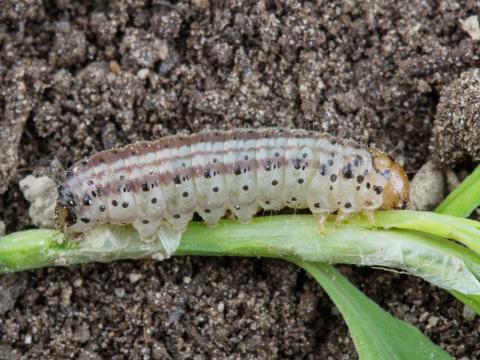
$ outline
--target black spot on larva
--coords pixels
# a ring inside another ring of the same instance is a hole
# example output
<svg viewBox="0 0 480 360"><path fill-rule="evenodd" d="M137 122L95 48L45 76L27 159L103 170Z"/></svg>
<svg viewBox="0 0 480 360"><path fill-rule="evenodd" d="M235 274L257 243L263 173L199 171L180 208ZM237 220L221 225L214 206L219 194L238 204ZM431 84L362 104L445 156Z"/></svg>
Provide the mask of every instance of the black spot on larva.
<svg viewBox="0 0 480 360"><path fill-rule="evenodd" d="M371 185L370 182L367 182L366 184L366 188L369 189L370 189Z"/></svg>
<svg viewBox="0 0 480 360"><path fill-rule="evenodd" d="M176 219L179 219L180 218L180 214L175 214L172 216Z"/></svg>
<svg viewBox="0 0 480 360"><path fill-rule="evenodd" d="M83 204L86 206L90 206L92 202L92 200L90 196L91 195L86 194L83 198Z"/></svg>
<svg viewBox="0 0 480 360"><path fill-rule="evenodd" d="M265 204L269 205L271 202L267 200L266 199Z"/></svg>
<svg viewBox="0 0 480 360"><path fill-rule="evenodd" d="M240 175L241 173L241 167L237 165L234 167L234 174L236 175Z"/></svg>
<svg viewBox="0 0 480 360"><path fill-rule="evenodd" d="M204 209L205 214L206 213L210 213L212 211L209 209Z"/></svg>
<svg viewBox="0 0 480 360"><path fill-rule="evenodd" d="M236 210L240 210L240 206L238 205L234 205L234 209Z"/></svg>
<svg viewBox="0 0 480 360"><path fill-rule="evenodd" d="M122 204L123 209L124 208L127 208L129 205L130 204L126 201L125 200Z"/></svg>
<svg viewBox="0 0 480 360"><path fill-rule="evenodd" d="M95 188L98 196L101 197L103 195L103 191L101 187L100 186L96 186Z"/></svg>
<svg viewBox="0 0 480 360"><path fill-rule="evenodd" d="M121 186L123 185L118 185L117 188L117 192L121 192L123 187Z"/></svg>
<svg viewBox="0 0 480 360"><path fill-rule="evenodd" d="M155 197L151 199L151 203L154 204L158 203L157 202L157 197L156 199Z"/></svg>
<svg viewBox="0 0 480 360"><path fill-rule="evenodd" d="M102 205L99 206L99 210L102 212L104 212L106 210L106 206L102 204Z"/></svg>
<svg viewBox="0 0 480 360"><path fill-rule="evenodd" d="M183 162L181 165L184 168L186 167L186 163ZM214 159L215 160L215 159ZM215 161L214 162L215 162Z"/></svg>
<svg viewBox="0 0 480 360"><path fill-rule="evenodd" d="M204 173L204 177L207 178L211 178L212 176L212 170L210 169L206 169Z"/></svg>
<svg viewBox="0 0 480 360"><path fill-rule="evenodd" d="M70 179L74 177L75 173L73 171L69 170L66 172L66 175L67 179Z"/></svg>
<svg viewBox="0 0 480 360"><path fill-rule="evenodd" d="M330 177L331 182L335 182L337 178L338 177L334 174L333 173Z"/></svg>
<svg viewBox="0 0 480 360"><path fill-rule="evenodd" d="M307 158L308 156L308 154L307 153L303 153L302 156L303 158Z"/></svg>
<svg viewBox="0 0 480 360"><path fill-rule="evenodd" d="M92 190L91 193L91 194L95 199L97 197L97 193L96 192Z"/></svg>
<svg viewBox="0 0 480 360"><path fill-rule="evenodd" d="M213 163L217 163L217 159L215 157L212 161Z"/></svg>
<svg viewBox="0 0 480 360"><path fill-rule="evenodd" d="M128 183L125 185L124 192L130 192L132 189L132 187L130 183Z"/></svg>
<svg viewBox="0 0 480 360"><path fill-rule="evenodd" d="M367 200L364 202L366 206L370 206L373 205L372 201L368 200Z"/></svg>
<svg viewBox="0 0 480 360"><path fill-rule="evenodd" d="M178 185L181 184L181 179L180 175L177 174L173 179L174 183Z"/></svg>
<svg viewBox="0 0 480 360"><path fill-rule="evenodd" d="M249 158L248 154L247 156L246 154L244 157L245 160L248 160Z"/></svg>
<svg viewBox="0 0 480 360"><path fill-rule="evenodd" d="M298 181L299 184L303 184L304 180L305 179L299 178Z"/></svg>
<svg viewBox="0 0 480 360"><path fill-rule="evenodd" d="M357 186L356 189L358 192L360 190L360 186Z"/></svg>
<svg viewBox="0 0 480 360"><path fill-rule="evenodd" d="M142 189L144 192L149 191L149 186L148 182L144 182L142 185Z"/></svg>
<svg viewBox="0 0 480 360"><path fill-rule="evenodd" d="M84 166L85 166L89 163L88 162L84 160L85 161L81 161L81 165Z"/></svg>
<svg viewBox="0 0 480 360"><path fill-rule="evenodd" d="M266 171L270 171L272 166L272 162L269 160L267 160L264 165L265 172Z"/></svg>
<svg viewBox="0 0 480 360"><path fill-rule="evenodd" d="M329 159L328 162L327 162L330 167L333 166L334 163L332 159Z"/></svg>
<svg viewBox="0 0 480 360"><path fill-rule="evenodd" d="M378 186L374 185L373 188L373 190L377 193L375 194L380 195L382 193L383 189L383 187L382 186Z"/></svg>
<svg viewBox="0 0 480 360"><path fill-rule="evenodd" d="M114 207L118 206L118 201L114 200L112 200L112 204Z"/></svg>
<svg viewBox="0 0 480 360"><path fill-rule="evenodd" d="M219 191L219 188L218 187L214 187L212 190L214 191L212 192L216 192L215 193Z"/></svg>
<svg viewBox="0 0 480 360"><path fill-rule="evenodd" d="M249 187L246 185L244 185L243 188L244 191L248 191Z"/></svg>
<svg viewBox="0 0 480 360"><path fill-rule="evenodd" d="M336 144L336 140L332 140L331 143L331 145L335 145Z"/></svg>
<svg viewBox="0 0 480 360"><path fill-rule="evenodd" d="M80 218L81 221L85 223L89 223L90 221L90 219L86 218Z"/></svg>
<svg viewBox="0 0 480 360"><path fill-rule="evenodd" d="M359 167L362 161L362 159L358 154L355 158L354 162L354 166L357 167Z"/></svg>
<svg viewBox="0 0 480 360"><path fill-rule="evenodd" d="M278 158L280 155L277 151L274 155L274 156Z"/></svg>
<svg viewBox="0 0 480 360"><path fill-rule="evenodd" d="M314 206L316 208L320 208L320 203L315 203Z"/></svg>
<svg viewBox="0 0 480 360"><path fill-rule="evenodd" d="M347 208L347 209L352 207L352 204L350 202L346 202L345 204L345 208Z"/></svg>
<svg viewBox="0 0 480 360"><path fill-rule="evenodd" d="M362 175L358 175L357 178L357 183L361 184L364 180L364 176Z"/></svg>
<svg viewBox="0 0 480 360"><path fill-rule="evenodd" d="M247 168L244 168L243 171L245 174L247 172ZM248 171L250 171L250 167L248 167Z"/></svg>
<svg viewBox="0 0 480 360"><path fill-rule="evenodd" d="M343 168L342 173L343 177L347 179L351 179L354 178L353 168L352 167L351 163L349 163Z"/></svg>
<svg viewBox="0 0 480 360"><path fill-rule="evenodd" d="M274 180L271 182L273 186L276 186L278 183L278 181L276 180Z"/></svg>
<svg viewBox="0 0 480 360"><path fill-rule="evenodd" d="M120 181L124 181L125 180L125 176L123 175L120 176Z"/></svg>
<svg viewBox="0 0 480 360"><path fill-rule="evenodd" d="M143 224L148 224L149 222L149 220L145 220L147 219L143 220L142 221Z"/></svg>
<svg viewBox="0 0 480 360"><path fill-rule="evenodd" d="M90 187L91 186L95 184L94 183L92 180L88 180L87 183Z"/></svg>
<svg viewBox="0 0 480 360"><path fill-rule="evenodd" d="M331 192L333 190L333 186L331 186L329 188Z"/></svg>
<svg viewBox="0 0 480 360"><path fill-rule="evenodd" d="M297 198L296 197L292 197L291 200L293 202L297 201Z"/></svg>
<svg viewBox="0 0 480 360"><path fill-rule="evenodd" d="M302 164L302 163L301 159L296 159L293 161L294 169L296 169L297 170L301 168Z"/></svg>
<svg viewBox="0 0 480 360"><path fill-rule="evenodd" d="M327 166L324 164L323 163L320 167L320 173L323 177L324 176L327 174Z"/></svg>
<svg viewBox="0 0 480 360"><path fill-rule="evenodd" d="M335 153L333 152L331 152L330 155L331 157L335 157Z"/></svg>
<svg viewBox="0 0 480 360"><path fill-rule="evenodd" d="M187 193L186 191L182 193L183 198L184 197L188 197L189 193L188 195L188 191Z"/></svg>

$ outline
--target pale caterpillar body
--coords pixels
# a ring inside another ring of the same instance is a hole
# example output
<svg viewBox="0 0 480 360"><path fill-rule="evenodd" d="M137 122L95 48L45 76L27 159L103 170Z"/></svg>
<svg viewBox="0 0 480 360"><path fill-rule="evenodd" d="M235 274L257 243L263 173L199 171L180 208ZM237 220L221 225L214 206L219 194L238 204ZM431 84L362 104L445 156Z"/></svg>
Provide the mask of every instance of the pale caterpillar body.
<svg viewBox="0 0 480 360"><path fill-rule="evenodd" d="M356 212L405 207L409 199L409 181L402 167L385 154L374 148L368 148L347 140L336 139L330 135L301 130L261 129L208 132L185 136L170 136L151 142L141 142L121 148L102 151L75 165L67 172L65 182L59 186L59 196L57 208L57 224L67 232L81 233L103 224L132 225L145 241L160 240L170 256L195 212L199 214L207 225L213 226L229 211L246 224L260 209L277 210L287 207L299 209L309 208L321 226L328 214L337 211L339 218Z"/></svg>

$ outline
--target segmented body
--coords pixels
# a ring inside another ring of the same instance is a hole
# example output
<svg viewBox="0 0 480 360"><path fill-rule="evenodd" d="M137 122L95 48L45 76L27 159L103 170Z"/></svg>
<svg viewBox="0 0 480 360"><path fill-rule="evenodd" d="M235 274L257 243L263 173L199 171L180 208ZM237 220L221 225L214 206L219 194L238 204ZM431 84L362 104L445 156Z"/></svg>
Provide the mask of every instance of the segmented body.
<svg viewBox="0 0 480 360"><path fill-rule="evenodd" d="M82 162L76 164L67 174L67 178L60 190L60 203L70 211L67 230L81 232L100 224L132 224L143 236L148 237L162 227L179 232L185 228L196 211L208 225L215 225L228 209L242 222L248 222L259 209L276 210L286 207L297 208L308 208L314 213L330 213L338 210L348 213L381 208L383 201L382 193L389 177L374 168L372 155L368 149L352 142L336 139L329 135L299 130L262 129L258 130L240 130L202 133L189 136L174 136L163 138L157 141L132 144L122 148L103 151Z"/></svg>

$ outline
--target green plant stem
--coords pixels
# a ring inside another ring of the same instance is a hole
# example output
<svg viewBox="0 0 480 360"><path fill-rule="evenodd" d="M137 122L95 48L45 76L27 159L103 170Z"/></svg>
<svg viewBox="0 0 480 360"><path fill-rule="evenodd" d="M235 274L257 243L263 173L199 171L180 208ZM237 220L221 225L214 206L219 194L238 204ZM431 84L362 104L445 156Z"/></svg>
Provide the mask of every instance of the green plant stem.
<svg viewBox="0 0 480 360"><path fill-rule="evenodd" d="M223 220L213 229L195 221L190 224L175 255L244 256L257 257L293 258L309 261L316 261L387 267L406 271L423 278L435 285L465 293L480 294L480 258L472 251L460 245L433 235L399 229L383 230L369 230L359 226L364 220L360 219L354 220L349 224L336 227L331 221L326 224L326 232L323 236L315 226L311 215L289 215L289 216L256 217L249 225L244 225L234 220ZM58 231L50 230L33 230L11 234L0 239L0 271L6 272L53 265L65 265L95 261L111 261L119 259L131 259L147 257L154 257L163 250L160 243L143 243L134 229L130 227L108 226L108 233L97 232L79 242L75 242ZM392 224L379 216L379 223Z"/></svg>

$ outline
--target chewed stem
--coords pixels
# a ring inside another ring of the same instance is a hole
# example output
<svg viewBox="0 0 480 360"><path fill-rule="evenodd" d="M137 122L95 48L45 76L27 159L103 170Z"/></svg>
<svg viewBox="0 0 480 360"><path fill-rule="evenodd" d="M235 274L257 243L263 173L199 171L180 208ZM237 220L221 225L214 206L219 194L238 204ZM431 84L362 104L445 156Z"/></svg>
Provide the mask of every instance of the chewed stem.
<svg viewBox="0 0 480 360"><path fill-rule="evenodd" d="M320 233L311 215L293 215L256 217L248 226L233 220L224 220L214 229L193 221L184 234L175 255L242 256L257 256L281 258L295 258L308 261L378 266L400 269L421 277L435 285L468 294L480 294L480 258L472 251L458 244L430 234L438 232L433 225L437 220L449 224L454 231L451 237L457 238L456 229L460 230L460 237L480 231L474 227L463 222L455 222L453 217L438 218L436 214L411 212L407 213L401 212L378 212L375 220L377 227L412 227L410 220L428 219L424 234L419 232L423 223L417 223L415 231L397 230L365 229L370 226L366 218L358 217L350 220L348 224L335 226L332 220L325 222L325 234ZM110 226L105 233L99 232L78 243L55 230L31 230L12 234L0 238L0 272L8 272L48 266L76 264L96 261L107 262L119 259L156 258L163 249L159 242L145 243L141 241L137 232L131 227ZM394 213L400 216L395 223Z"/></svg>

